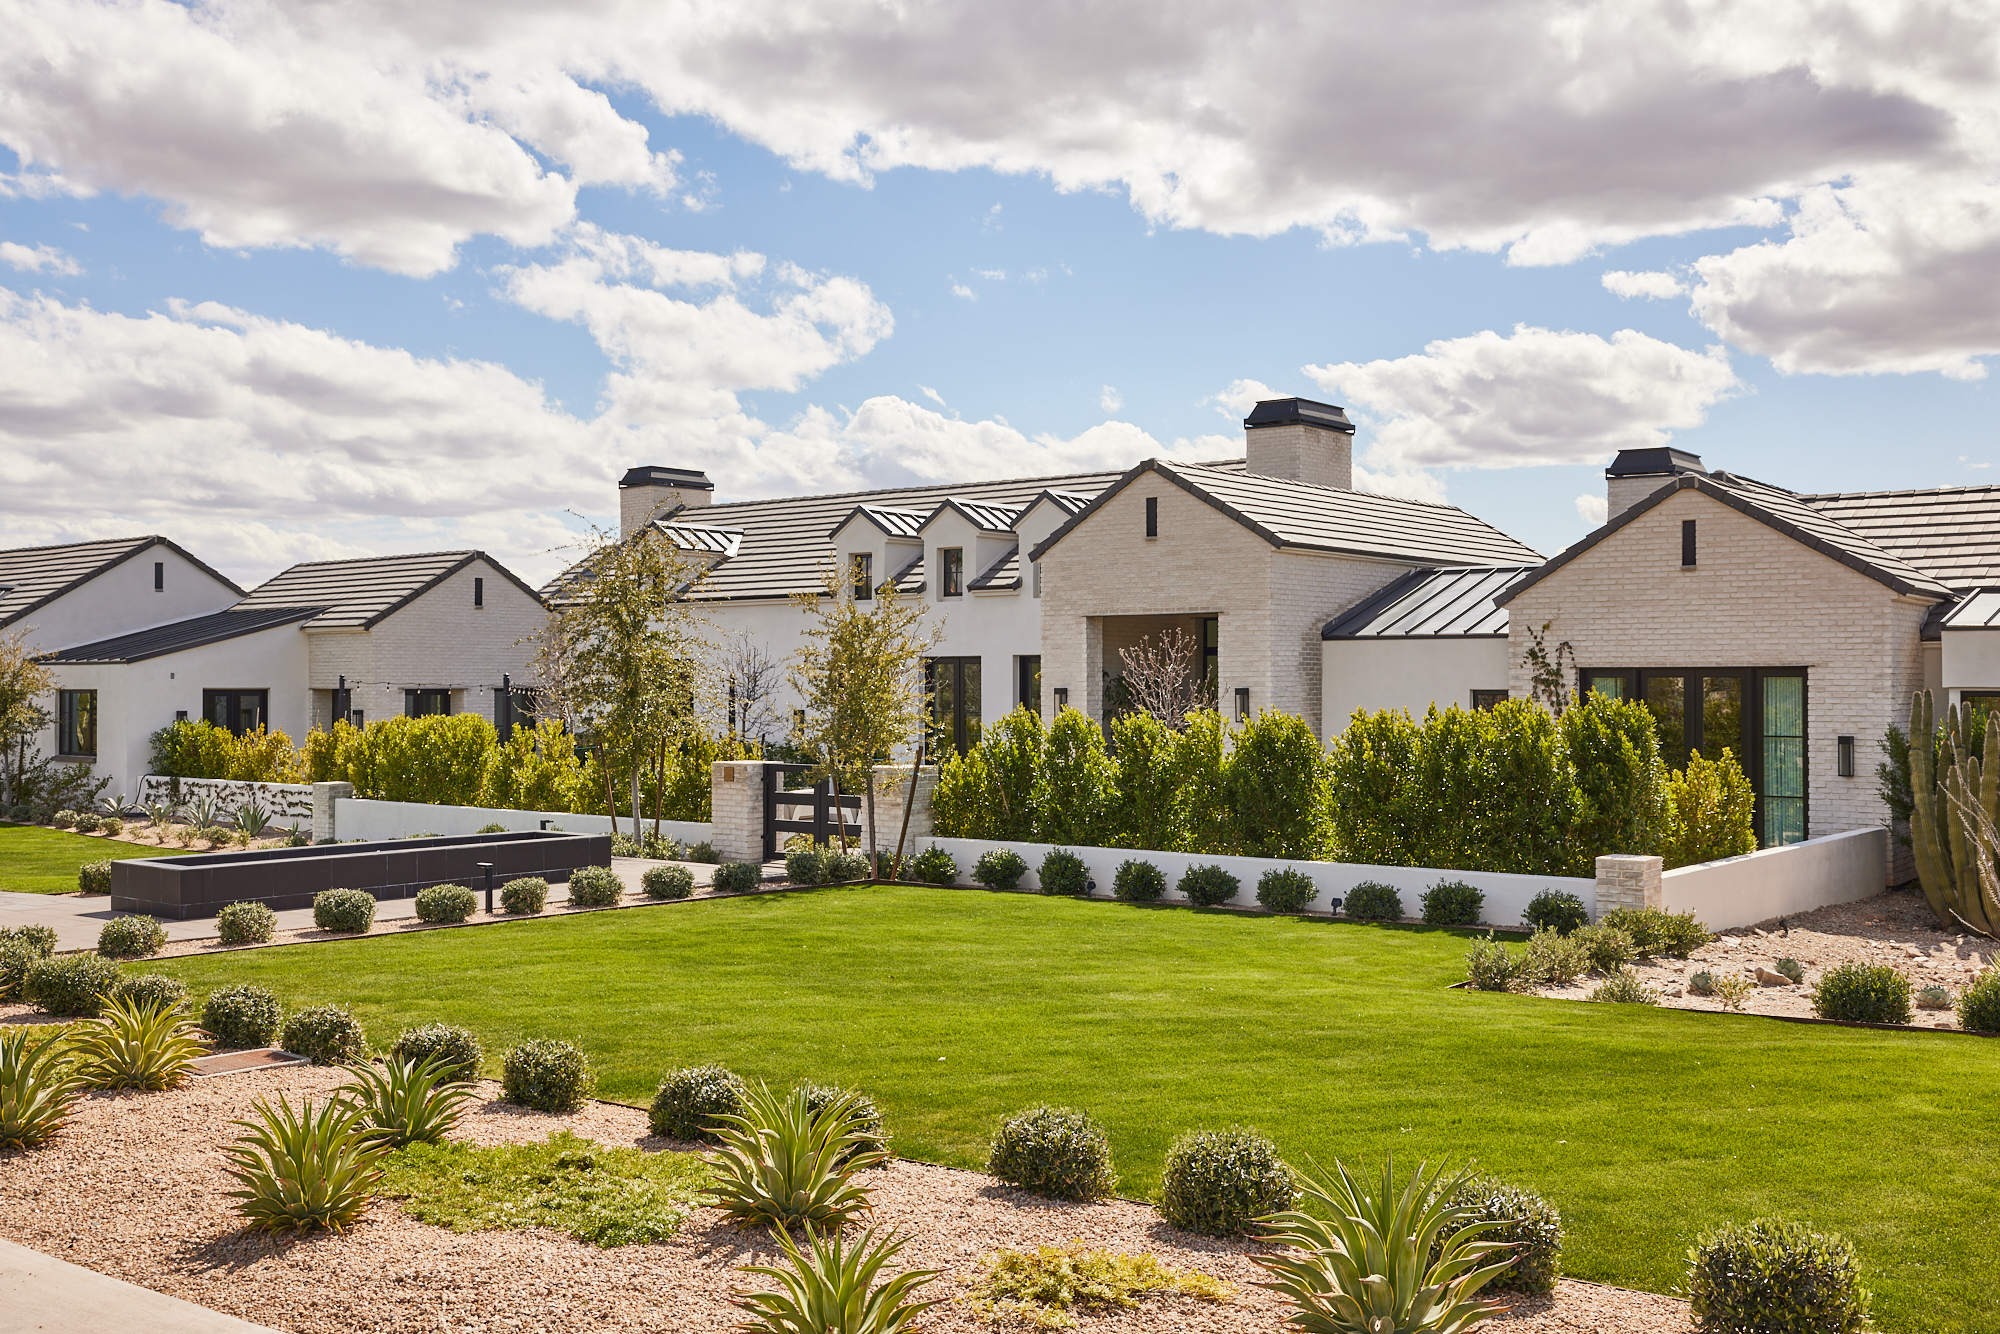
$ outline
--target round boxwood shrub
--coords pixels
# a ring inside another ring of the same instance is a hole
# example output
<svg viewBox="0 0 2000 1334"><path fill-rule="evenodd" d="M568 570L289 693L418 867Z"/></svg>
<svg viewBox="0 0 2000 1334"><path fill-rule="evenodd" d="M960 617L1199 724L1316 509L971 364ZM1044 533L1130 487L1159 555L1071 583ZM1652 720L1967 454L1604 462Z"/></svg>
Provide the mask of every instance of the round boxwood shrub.
<svg viewBox="0 0 2000 1334"><path fill-rule="evenodd" d="M1091 890L1087 864L1077 855L1065 849L1055 848L1045 855L1038 871L1041 892L1048 895L1086 896Z"/></svg>
<svg viewBox="0 0 2000 1334"><path fill-rule="evenodd" d="M1011 890L1016 888L1028 869L1026 861L1017 853L1008 849L994 849L981 854L971 875L977 883L996 890Z"/></svg>
<svg viewBox="0 0 2000 1334"><path fill-rule="evenodd" d="M756 863L746 862L718 863L711 877L711 887L719 892L740 893L754 891L762 884L762 867Z"/></svg>
<svg viewBox="0 0 2000 1334"><path fill-rule="evenodd" d="M313 906L315 926L323 930L352 933L364 933L370 930L376 910L376 901L373 895L359 889L332 889L317 893Z"/></svg>
<svg viewBox="0 0 2000 1334"><path fill-rule="evenodd" d="M497 822L493 822L481 826L474 832L478 834L489 834L509 832L506 825Z"/></svg>
<svg viewBox="0 0 2000 1334"><path fill-rule="evenodd" d="M1462 926L1478 924L1483 904L1484 892L1462 881L1441 881L1422 894L1421 917L1428 925Z"/></svg>
<svg viewBox="0 0 2000 1334"><path fill-rule="evenodd" d="M478 1079L483 1067L483 1048L476 1035L466 1028L444 1023L433 1023L402 1030L391 1049L391 1057L419 1064L432 1060L441 1061L450 1078L470 1082Z"/></svg>
<svg viewBox="0 0 2000 1334"><path fill-rule="evenodd" d="M116 837L123 833L123 820L116 816L100 816L98 823L98 832L107 836Z"/></svg>
<svg viewBox="0 0 2000 1334"><path fill-rule="evenodd" d="M281 1031L283 1017L281 1005L275 993L266 988L252 984L240 984L217 990L208 997L202 1012L202 1026L222 1048L255 1048L275 1045Z"/></svg>
<svg viewBox="0 0 2000 1334"><path fill-rule="evenodd" d="M1268 869L1259 879L1256 891L1257 903L1273 912L1294 913L1304 911L1317 896L1317 887L1309 875L1289 867Z"/></svg>
<svg viewBox="0 0 2000 1334"><path fill-rule="evenodd" d="M740 1077L720 1065L705 1065L674 1070L661 1082L649 1109L649 1126L653 1134L686 1142L717 1142L713 1117L742 1113L744 1085Z"/></svg>
<svg viewBox="0 0 2000 1334"><path fill-rule="evenodd" d="M56 810L48 822L57 829L68 830L74 829L77 823L79 813L71 809L64 808ZM27 812L25 807L16 808L25 818Z"/></svg>
<svg viewBox="0 0 2000 1334"><path fill-rule="evenodd" d="M82 863L78 869L78 882L79 892L85 894L109 894L111 887L111 861L107 859Z"/></svg>
<svg viewBox="0 0 2000 1334"><path fill-rule="evenodd" d="M650 867L643 873L641 879L643 891L650 898L658 900L675 900L689 898L694 889L693 874L684 866L667 865Z"/></svg>
<svg viewBox="0 0 2000 1334"><path fill-rule="evenodd" d="M1957 998L1956 1013L1960 1026L1967 1030L1981 1032L2000 1032L2000 971L1989 970L1963 989Z"/></svg>
<svg viewBox="0 0 2000 1334"><path fill-rule="evenodd" d="M1193 865L1180 878L1176 888L1196 906L1215 906L1228 902L1236 896L1240 888L1239 879L1218 865Z"/></svg>
<svg viewBox="0 0 2000 1334"><path fill-rule="evenodd" d="M883 1132L883 1118L874 1100L864 1093L835 1085L822 1085L800 1080L794 1091L803 1092L809 1112L816 1115L842 1098L853 1094L856 1100L851 1110L854 1118L853 1129L863 1137L863 1142L852 1146L838 1160L844 1164L860 1153L887 1149L887 1139Z"/></svg>
<svg viewBox="0 0 2000 1334"><path fill-rule="evenodd" d="M950 853L940 847L933 845L916 857L911 864L911 874L917 881L939 885L956 885L959 873L957 863Z"/></svg>
<svg viewBox="0 0 2000 1334"><path fill-rule="evenodd" d="M1909 980L1892 966L1846 963L1823 972L1813 991L1813 1007L1821 1018L1861 1022L1908 1024L1912 1021L1912 989Z"/></svg>
<svg viewBox="0 0 2000 1334"><path fill-rule="evenodd" d="M293 1014L284 1022L280 1044L287 1051L310 1058L315 1065L351 1064L366 1058L367 1052L366 1035L360 1021L344 1007L336 1004L322 1004L305 1007Z"/></svg>
<svg viewBox="0 0 2000 1334"><path fill-rule="evenodd" d="M537 915L545 910L549 887L545 879L538 877L522 877L505 882L500 893L500 902L503 913L518 915Z"/></svg>
<svg viewBox="0 0 2000 1334"><path fill-rule="evenodd" d="M470 887L454 884L441 884L428 887L417 894L414 903L416 917L424 923L461 923L467 920L478 907L478 897Z"/></svg>
<svg viewBox="0 0 2000 1334"><path fill-rule="evenodd" d="M111 992L111 999L120 1000L135 1006L160 1008L179 1011L187 1007L188 987L179 979L165 974L135 974L122 977Z"/></svg>
<svg viewBox="0 0 2000 1334"><path fill-rule="evenodd" d="M13 1001L20 998L28 969L36 962L45 957L30 945L17 939L0 940L0 1001Z"/></svg>
<svg viewBox="0 0 2000 1334"><path fill-rule="evenodd" d="M1113 888L1114 897L1123 902L1157 902L1166 891L1166 880L1163 872L1151 862L1135 859L1127 859L1120 864L1115 873Z"/></svg>
<svg viewBox="0 0 2000 1334"><path fill-rule="evenodd" d="M1232 1127L1225 1130L1185 1132L1168 1149L1163 1166L1160 1216L1181 1229L1209 1236L1232 1236L1250 1233L1254 1218L1293 1208L1300 1194L1293 1172L1268 1138L1248 1128Z"/></svg>
<svg viewBox="0 0 2000 1334"><path fill-rule="evenodd" d="M622 901L624 894L623 882L616 872L607 867L587 866L573 870L569 880L569 903L577 907L603 907L614 906Z"/></svg>
<svg viewBox="0 0 2000 1334"><path fill-rule="evenodd" d="M1566 936L1589 922L1589 914L1580 897L1571 892L1544 889L1535 896L1522 914L1522 922L1538 930L1553 930L1559 935Z"/></svg>
<svg viewBox="0 0 2000 1334"><path fill-rule="evenodd" d="M577 1110L594 1089L594 1074L585 1053L575 1044L560 1040L545 1039L528 1041L509 1050L503 1064L503 1086L507 1100L536 1110L559 1113Z"/></svg>
<svg viewBox="0 0 2000 1334"><path fill-rule="evenodd" d="M54 928L43 924L31 924L12 928L0 928L0 945L12 943L26 947L35 958L48 958L54 953L58 938Z"/></svg>
<svg viewBox="0 0 2000 1334"><path fill-rule="evenodd" d="M118 962L95 954L72 954L36 960L28 966L22 985L23 1000L39 1010L55 1016L96 1017L123 974Z"/></svg>
<svg viewBox="0 0 2000 1334"><path fill-rule="evenodd" d="M131 959L149 957L159 951L166 942L166 930L162 924L149 915L136 914L112 919L99 931L98 952L110 959Z"/></svg>
<svg viewBox="0 0 2000 1334"><path fill-rule="evenodd" d="M78 833L88 834L97 832L100 825L100 817L92 812L80 812L75 814L71 827Z"/></svg>
<svg viewBox="0 0 2000 1334"><path fill-rule="evenodd" d="M824 852L816 846L807 846L787 851L784 858L785 876L787 882L796 885L816 885L822 882L824 875Z"/></svg>
<svg viewBox="0 0 2000 1334"><path fill-rule="evenodd" d="M870 868L867 856L858 850L852 851L829 850L824 855L822 862L822 874L824 883L845 883L870 878Z"/></svg>
<svg viewBox="0 0 2000 1334"><path fill-rule="evenodd" d="M1815 1233L1800 1223L1758 1218L1745 1226L1725 1225L1702 1235L1688 1254L1688 1293L1696 1328L1737 1334L1789 1334L1808 1330L1816 1334L1853 1334L1865 1326L1873 1297L1861 1284L1850 1243L1838 1235Z"/></svg>
<svg viewBox="0 0 2000 1334"><path fill-rule="evenodd" d="M1434 1264L1448 1238L1484 1219L1500 1223L1499 1227L1481 1235L1479 1240L1513 1245L1509 1268L1490 1282L1495 1289L1541 1294L1554 1291L1560 1274L1565 1231L1559 1212L1536 1193L1487 1177L1474 1177L1462 1183L1448 1202L1477 1210L1476 1214L1440 1231L1433 1243L1431 1257Z"/></svg>
<svg viewBox="0 0 2000 1334"><path fill-rule="evenodd" d="M987 1172L1010 1186L1051 1198L1089 1202L1107 1197L1116 1185L1108 1137L1103 1127L1082 1112L1072 1108L1042 1105L1020 1111L1004 1119L993 1137Z"/></svg>
<svg viewBox="0 0 2000 1334"><path fill-rule="evenodd" d="M202 828L197 835L198 839L212 847L218 847L233 840L233 831L220 825L215 825Z"/></svg>
<svg viewBox="0 0 2000 1334"><path fill-rule="evenodd" d="M1353 886L1344 898L1343 911L1348 917L1360 920L1388 921L1401 920L1405 914L1399 893L1391 886L1380 882L1364 881Z"/></svg>
<svg viewBox="0 0 2000 1334"><path fill-rule="evenodd" d="M225 945L239 945L269 942L273 937L276 925L275 911L263 902L248 901L229 904L218 913L217 926L220 942Z"/></svg>

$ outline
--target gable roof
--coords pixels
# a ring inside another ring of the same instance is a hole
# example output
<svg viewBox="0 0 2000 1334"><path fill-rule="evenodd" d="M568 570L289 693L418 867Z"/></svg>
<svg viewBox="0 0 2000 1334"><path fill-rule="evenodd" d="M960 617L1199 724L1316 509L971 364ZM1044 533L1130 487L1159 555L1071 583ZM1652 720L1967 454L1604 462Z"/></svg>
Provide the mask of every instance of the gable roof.
<svg viewBox="0 0 2000 1334"><path fill-rule="evenodd" d="M947 512L954 512L964 518L978 531L989 533L1011 533L1027 507L1000 505L951 495L939 503L920 526L927 527Z"/></svg>
<svg viewBox="0 0 2000 1334"><path fill-rule="evenodd" d="M230 609L43 655L41 662L77 664L133 663L233 639L256 632L306 620L324 609L316 607L269 607L250 610Z"/></svg>
<svg viewBox="0 0 2000 1334"><path fill-rule="evenodd" d="M289 568L258 587L237 604L236 610L312 606L324 609L303 625L303 630L370 629L452 575L481 560L540 603L542 597L504 567L481 551L468 550L305 563Z"/></svg>
<svg viewBox="0 0 2000 1334"><path fill-rule="evenodd" d="M885 535L894 538L915 538L933 511L864 504L856 504L826 536L830 542L857 517L869 522Z"/></svg>
<svg viewBox="0 0 2000 1334"><path fill-rule="evenodd" d="M239 596L244 592L239 586L167 538L155 534L131 538L16 549L0 551L0 629L12 625L119 564L157 546L166 547Z"/></svg>
<svg viewBox="0 0 2000 1334"><path fill-rule="evenodd" d="M1507 637L1509 613L1493 604L1493 596L1535 567L1512 565L1486 568L1420 569L1408 572L1330 620L1322 631L1322 640L1350 639Z"/></svg>
<svg viewBox="0 0 2000 1334"><path fill-rule="evenodd" d="M1601 543L1604 539L1681 491L1695 490L1758 521L1901 594L1949 600L1952 591L1936 579L1822 513L1791 492L1734 474L1722 472L1707 475L1681 474L1504 590L1494 600L1503 607L1521 592Z"/></svg>
<svg viewBox="0 0 2000 1334"><path fill-rule="evenodd" d="M1058 542L1141 476L1151 471L1237 521L1274 547L1433 565L1489 565L1540 560L1539 553L1454 506L1385 496L1248 473L1241 468L1203 464L1174 464L1151 458L1140 463L1096 497L1091 506L1067 520L1029 554L1037 562Z"/></svg>
<svg viewBox="0 0 2000 1334"><path fill-rule="evenodd" d="M1884 492L1799 495L1796 499L1957 591L2000 583L2000 486L1987 485Z"/></svg>

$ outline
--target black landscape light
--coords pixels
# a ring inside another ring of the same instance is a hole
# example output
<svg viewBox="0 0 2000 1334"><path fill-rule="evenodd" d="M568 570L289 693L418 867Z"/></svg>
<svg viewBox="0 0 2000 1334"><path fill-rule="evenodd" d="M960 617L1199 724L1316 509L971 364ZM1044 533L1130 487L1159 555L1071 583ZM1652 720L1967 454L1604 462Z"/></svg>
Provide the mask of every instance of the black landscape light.
<svg viewBox="0 0 2000 1334"><path fill-rule="evenodd" d="M485 900L485 906L487 915L492 917L494 908L493 895L494 891L493 882L493 876L494 864L490 862L479 862L474 864L484 872Z"/></svg>

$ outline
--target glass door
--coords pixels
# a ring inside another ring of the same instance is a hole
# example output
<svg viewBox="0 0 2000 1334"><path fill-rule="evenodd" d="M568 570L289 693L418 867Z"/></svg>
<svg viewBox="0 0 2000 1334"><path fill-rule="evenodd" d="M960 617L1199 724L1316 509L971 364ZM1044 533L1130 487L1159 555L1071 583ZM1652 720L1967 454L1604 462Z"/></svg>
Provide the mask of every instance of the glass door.
<svg viewBox="0 0 2000 1334"><path fill-rule="evenodd" d="M979 743L981 736L981 660L976 657L939 657L926 659L926 682L932 701L932 727L930 749L940 755L947 749L960 755Z"/></svg>
<svg viewBox="0 0 2000 1334"><path fill-rule="evenodd" d="M1762 749L1759 789L1760 845L1770 847L1802 841L1806 835L1805 677L1768 675L1763 678Z"/></svg>

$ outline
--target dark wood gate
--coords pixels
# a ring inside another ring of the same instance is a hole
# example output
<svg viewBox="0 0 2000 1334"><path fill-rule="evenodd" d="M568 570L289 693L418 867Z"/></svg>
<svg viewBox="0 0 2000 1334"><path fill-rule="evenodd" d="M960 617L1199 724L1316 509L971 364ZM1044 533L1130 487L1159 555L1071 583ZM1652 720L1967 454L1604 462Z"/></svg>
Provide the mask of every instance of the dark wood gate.
<svg viewBox="0 0 2000 1334"><path fill-rule="evenodd" d="M764 854L766 861L778 856L786 834L809 833L817 845L836 842L844 826L850 843L858 842L861 834L860 812L863 798L857 794L833 795L830 782L823 780L808 788L785 789L782 776L810 772L810 765L767 764L764 768L765 793Z"/></svg>

